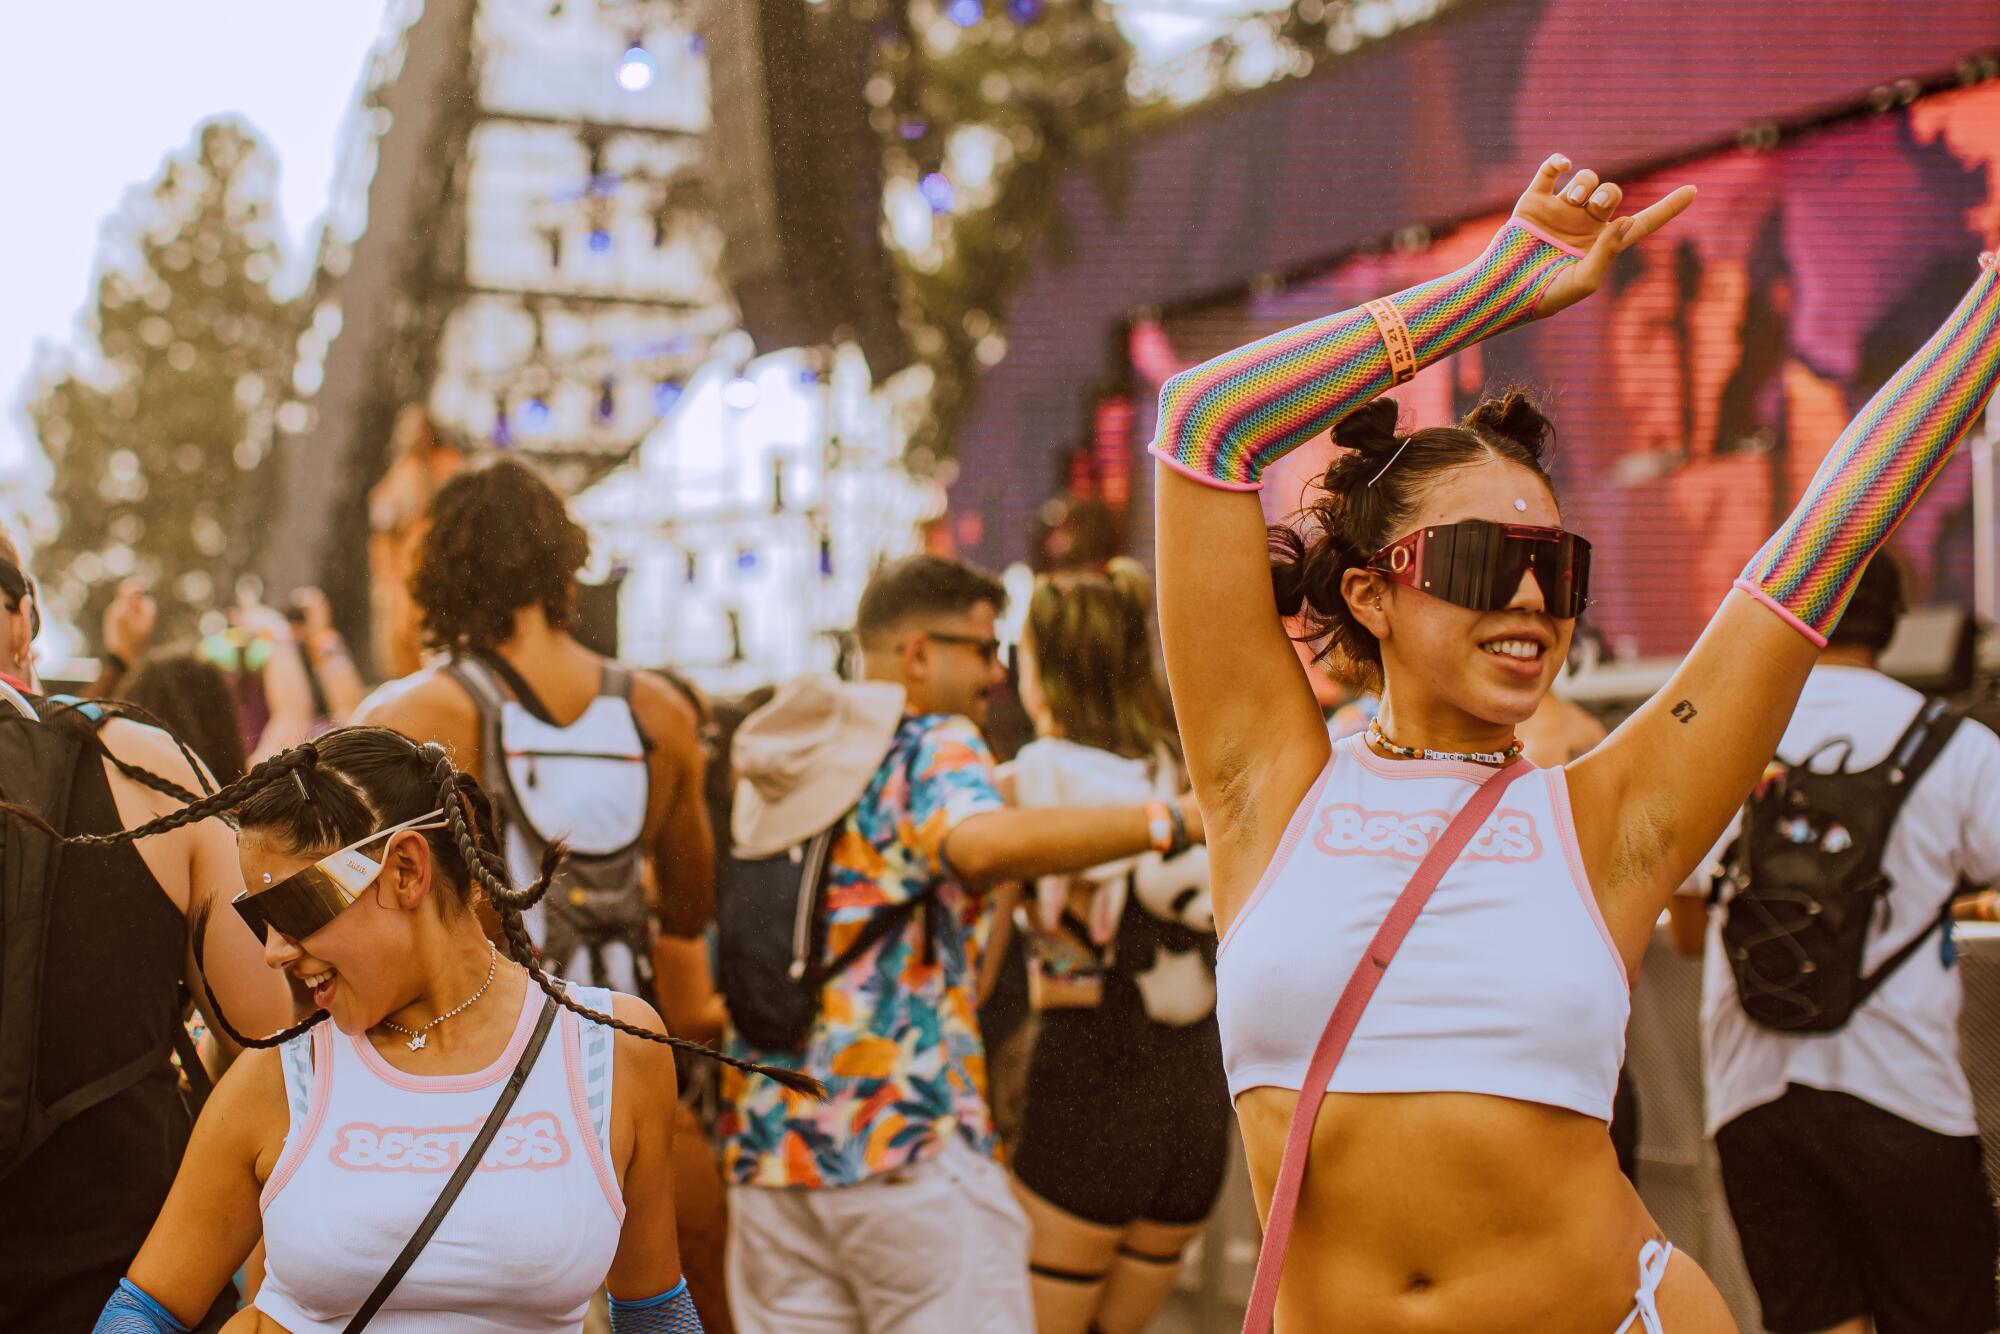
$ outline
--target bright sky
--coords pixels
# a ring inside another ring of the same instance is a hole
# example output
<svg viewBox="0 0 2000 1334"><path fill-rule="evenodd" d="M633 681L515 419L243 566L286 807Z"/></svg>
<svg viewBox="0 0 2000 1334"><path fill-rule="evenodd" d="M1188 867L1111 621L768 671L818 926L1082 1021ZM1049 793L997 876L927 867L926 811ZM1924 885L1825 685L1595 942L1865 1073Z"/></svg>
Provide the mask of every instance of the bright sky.
<svg viewBox="0 0 2000 1334"><path fill-rule="evenodd" d="M24 411L25 386L38 342L71 343L90 297L100 227L131 187L153 178L164 156L187 147L196 124L213 115L234 113L248 120L277 154L290 277L297 280L327 200L339 131L358 94L365 58L381 24L385 0L72 0L66 3L9 4L0 18L0 124L8 127L0 159L12 198L0 212L0 493L9 479L42 474ZM1123 0L1118 11L1144 58L1161 58L1213 36L1234 16L1273 6L1275 0Z"/></svg>
<svg viewBox="0 0 2000 1334"><path fill-rule="evenodd" d="M129 188L152 178L165 155L186 148L199 121L228 112L247 118L275 152L280 164L280 201L289 257L296 271L329 195L339 128L357 98L366 56L384 16L383 0L73 0L63 3L8 4L0 17L0 161L11 197L0 211L0 482L40 463L23 412L24 386L38 341L72 342L90 297L99 229Z"/></svg>

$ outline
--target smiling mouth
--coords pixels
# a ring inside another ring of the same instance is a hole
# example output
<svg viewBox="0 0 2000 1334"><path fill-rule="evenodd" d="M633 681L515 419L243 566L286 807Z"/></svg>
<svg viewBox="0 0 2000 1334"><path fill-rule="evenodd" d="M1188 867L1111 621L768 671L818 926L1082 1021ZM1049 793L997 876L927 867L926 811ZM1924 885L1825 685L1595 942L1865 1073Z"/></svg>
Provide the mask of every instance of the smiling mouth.
<svg viewBox="0 0 2000 1334"><path fill-rule="evenodd" d="M1510 638L1488 641L1480 646L1483 651L1489 654L1524 662L1540 662L1546 651L1542 645L1532 640Z"/></svg>

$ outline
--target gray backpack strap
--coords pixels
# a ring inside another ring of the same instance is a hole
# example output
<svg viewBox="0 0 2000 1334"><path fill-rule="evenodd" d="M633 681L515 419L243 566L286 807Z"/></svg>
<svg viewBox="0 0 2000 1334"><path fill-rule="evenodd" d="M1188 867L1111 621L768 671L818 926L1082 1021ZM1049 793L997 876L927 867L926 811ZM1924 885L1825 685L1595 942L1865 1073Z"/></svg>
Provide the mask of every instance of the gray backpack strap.
<svg viewBox="0 0 2000 1334"><path fill-rule="evenodd" d="M477 775L482 785L496 802L511 796L505 761L502 729L504 708L507 698L489 670L475 659L460 657L451 660L443 669L446 675L458 683L472 699L480 715L482 772Z"/></svg>

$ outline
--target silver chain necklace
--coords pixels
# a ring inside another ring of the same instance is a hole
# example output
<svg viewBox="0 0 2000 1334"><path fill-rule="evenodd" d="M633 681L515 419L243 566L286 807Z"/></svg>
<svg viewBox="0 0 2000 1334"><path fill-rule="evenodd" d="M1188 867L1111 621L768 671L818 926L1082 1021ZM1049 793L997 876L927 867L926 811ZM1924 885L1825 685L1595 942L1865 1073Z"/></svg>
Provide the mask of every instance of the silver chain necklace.
<svg viewBox="0 0 2000 1334"><path fill-rule="evenodd" d="M1506 750L1494 752L1451 752L1405 747L1390 740L1383 731L1378 718L1371 720L1368 737L1370 743L1387 752L1402 758L1423 760L1469 762L1491 765L1505 765L1522 755L1523 745L1517 737Z"/></svg>
<svg viewBox="0 0 2000 1334"><path fill-rule="evenodd" d="M485 980L474 994L455 1008L436 1017L418 1029L410 1029L385 1018L382 1022L384 1026L400 1034L408 1035L409 1039L406 1045L412 1051L420 1050L427 1045L427 1031L468 1008L483 996L490 986L497 971L497 949L489 940L489 970Z"/></svg>

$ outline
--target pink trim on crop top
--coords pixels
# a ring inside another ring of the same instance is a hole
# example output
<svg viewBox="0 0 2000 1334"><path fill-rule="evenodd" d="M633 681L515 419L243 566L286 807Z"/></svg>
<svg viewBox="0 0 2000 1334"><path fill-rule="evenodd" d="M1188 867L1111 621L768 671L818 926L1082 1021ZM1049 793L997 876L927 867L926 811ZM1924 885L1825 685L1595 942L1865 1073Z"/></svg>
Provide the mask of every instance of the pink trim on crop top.
<svg viewBox="0 0 2000 1334"><path fill-rule="evenodd" d="M1541 770L1516 781L1444 876L1361 1020L1328 1088L1336 1092L1470 1092L1541 1102L1608 1120L1631 1002L1626 974L1582 869L1562 770ZM1274 862L1233 923L1217 967L1218 1011L1232 1095L1259 1084L1297 1088L1343 984L1422 857L1490 768L1453 762L1391 760L1370 753L1362 736L1344 738L1289 823Z"/></svg>
<svg viewBox="0 0 2000 1334"><path fill-rule="evenodd" d="M413 1092L452 1092L473 1091L497 1084L509 1076L526 1048L539 1014L540 991L530 985L517 1024L507 1046L496 1060L480 1071L465 1074L428 1076L403 1072L384 1058L364 1033L346 1035L369 1072L394 1087Z"/></svg>

